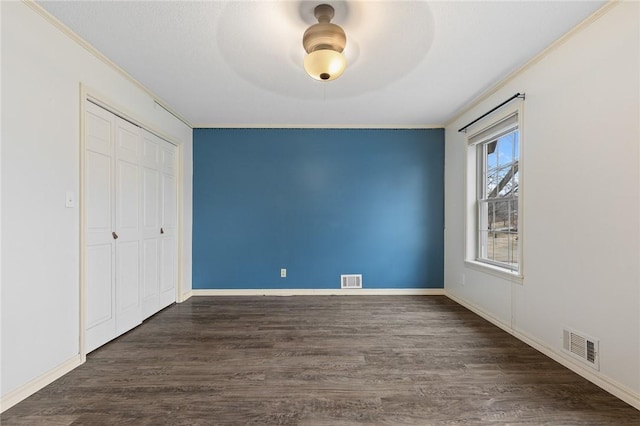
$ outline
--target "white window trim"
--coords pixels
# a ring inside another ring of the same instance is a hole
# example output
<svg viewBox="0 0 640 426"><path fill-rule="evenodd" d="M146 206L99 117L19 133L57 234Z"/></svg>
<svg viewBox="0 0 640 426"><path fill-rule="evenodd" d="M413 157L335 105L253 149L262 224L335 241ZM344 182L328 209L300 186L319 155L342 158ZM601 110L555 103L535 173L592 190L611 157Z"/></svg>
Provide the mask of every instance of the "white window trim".
<svg viewBox="0 0 640 426"><path fill-rule="evenodd" d="M525 212L523 207L524 191L524 150L525 145L524 140L523 109L524 103L520 100L509 106L504 107L471 126L467 131L464 175L465 190L464 233L465 237L464 248L464 262L467 267L517 283L522 285L524 278L524 220ZM476 198L477 194L477 155L476 144L469 142L471 138L514 114L518 114L519 146L519 163L518 230L519 237L522 242L519 248L519 270L515 271L488 263L476 259L478 243Z"/></svg>

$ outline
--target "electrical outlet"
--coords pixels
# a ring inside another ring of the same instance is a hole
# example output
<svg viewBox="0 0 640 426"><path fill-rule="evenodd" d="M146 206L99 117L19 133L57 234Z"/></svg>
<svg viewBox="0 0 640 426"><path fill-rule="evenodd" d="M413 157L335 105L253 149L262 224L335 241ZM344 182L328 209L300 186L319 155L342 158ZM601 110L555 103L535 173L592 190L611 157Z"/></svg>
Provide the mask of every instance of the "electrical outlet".
<svg viewBox="0 0 640 426"><path fill-rule="evenodd" d="M465 286L466 284L466 276L463 272L463 274L461 274L461 282L462 286Z"/></svg>
<svg viewBox="0 0 640 426"><path fill-rule="evenodd" d="M280 272L281 279L282 278L286 278L287 276L287 272L286 268L282 268Z"/></svg>

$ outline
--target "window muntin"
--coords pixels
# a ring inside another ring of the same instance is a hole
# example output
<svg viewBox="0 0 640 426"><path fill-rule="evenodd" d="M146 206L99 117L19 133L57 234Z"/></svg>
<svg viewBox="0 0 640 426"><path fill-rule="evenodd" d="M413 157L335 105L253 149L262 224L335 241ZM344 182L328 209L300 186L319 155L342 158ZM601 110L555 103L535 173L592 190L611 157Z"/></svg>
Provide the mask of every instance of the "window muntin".
<svg viewBox="0 0 640 426"><path fill-rule="evenodd" d="M513 272L519 271L520 257L520 241L518 229L519 207L518 197L519 189L519 156L520 152L519 135L517 120L510 120L502 125L498 132L484 138L476 143L476 150L478 158L477 169L477 240L478 244L476 256L476 260L482 262L505 268Z"/></svg>

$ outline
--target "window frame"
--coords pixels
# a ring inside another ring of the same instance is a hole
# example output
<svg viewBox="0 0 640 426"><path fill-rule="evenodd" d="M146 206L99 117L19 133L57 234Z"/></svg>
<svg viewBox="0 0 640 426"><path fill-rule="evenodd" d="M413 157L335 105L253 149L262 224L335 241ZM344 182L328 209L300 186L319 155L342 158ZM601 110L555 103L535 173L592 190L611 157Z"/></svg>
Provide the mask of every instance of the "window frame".
<svg viewBox="0 0 640 426"><path fill-rule="evenodd" d="M474 269L516 282L521 284L524 276L523 253L523 225L524 221L523 200L523 169L524 148L523 121L523 103L520 101L510 107L506 107L488 116L472 127L466 134L465 192L466 196L465 221L465 253L464 260L466 265ZM517 199L518 213L518 223L517 236L519 244L516 262L518 267L514 269L507 264L480 258L481 243L480 230L481 225L479 193L485 182L479 177L484 165L479 163L486 160L478 154L478 150L483 148L487 143L511 132L516 129L518 130L518 195ZM501 127L501 123L507 122L507 127ZM506 131L510 122L511 129Z"/></svg>

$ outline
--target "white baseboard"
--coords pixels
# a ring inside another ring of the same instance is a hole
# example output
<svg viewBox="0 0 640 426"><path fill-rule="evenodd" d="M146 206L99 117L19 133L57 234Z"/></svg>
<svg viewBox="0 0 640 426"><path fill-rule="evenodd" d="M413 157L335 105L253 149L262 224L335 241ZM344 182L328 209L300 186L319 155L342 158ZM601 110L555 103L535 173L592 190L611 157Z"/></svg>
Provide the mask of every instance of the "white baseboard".
<svg viewBox="0 0 640 426"><path fill-rule="evenodd" d="M368 296L375 295L383 295L387 296L392 295L396 296L405 295L417 295L426 296L445 295L444 289L416 288L376 289L344 289L337 288L333 289L208 289L192 290L193 296L303 296L354 295Z"/></svg>
<svg viewBox="0 0 640 426"><path fill-rule="evenodd" d="M548 346L543 342L521 330L515 329L509 325L501 321L475 304L466 301L450 293L445 291L445 295L452 300L461 305L510 334L579 375L637 409L640 410L640 394L610 378L594 370L589 369L577 363L571 358L560 352Z"/></svg>
<svg viewBox="0 0 640 426"><path fill-rule="evenodd" d="M193 296L193 292L194 291L190 290L189 291L182 294L177 301L177 303L181 303L186 301L192 297Z"/></svg>
<svg viewBox="0 0 640 426"><path fill-rule="evenodd" d="M0 412L3 412L25 399L56 380L79 366L83 363L81 355L79 354L65 362L18 388L2 396L0 403Z"/></svg>

